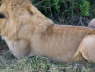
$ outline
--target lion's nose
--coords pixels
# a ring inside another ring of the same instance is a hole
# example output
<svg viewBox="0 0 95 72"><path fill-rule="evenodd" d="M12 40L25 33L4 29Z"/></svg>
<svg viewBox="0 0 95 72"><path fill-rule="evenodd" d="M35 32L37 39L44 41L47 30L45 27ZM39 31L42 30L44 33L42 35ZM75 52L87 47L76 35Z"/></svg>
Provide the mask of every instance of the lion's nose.
<svg viewBox="0 0 95 72"><path fill-rule="evenodd" d="M2 13L0 13L0 19L5 18L5 15Z"/></svg>

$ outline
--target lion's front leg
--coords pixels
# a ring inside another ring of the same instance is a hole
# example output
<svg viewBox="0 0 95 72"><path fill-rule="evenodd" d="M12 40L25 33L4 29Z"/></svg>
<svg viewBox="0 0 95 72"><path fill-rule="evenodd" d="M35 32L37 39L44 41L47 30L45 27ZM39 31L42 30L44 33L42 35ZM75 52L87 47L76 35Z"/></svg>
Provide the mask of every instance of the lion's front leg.
<svg viewBox="0 0 95 72"><path fill-rule="evenodd" d="M30 52L29 42L28 42L25 40L18 40L14 41L5 39L9 48L9 49L16 58L20 58L26 56L28 56Z"/></svg>

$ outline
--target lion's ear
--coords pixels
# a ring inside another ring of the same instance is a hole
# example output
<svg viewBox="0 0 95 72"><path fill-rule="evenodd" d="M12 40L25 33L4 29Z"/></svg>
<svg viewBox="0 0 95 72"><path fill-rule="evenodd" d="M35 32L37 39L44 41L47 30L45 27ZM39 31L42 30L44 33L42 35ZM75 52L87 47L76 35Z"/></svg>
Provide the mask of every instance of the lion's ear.
<svg viewBox="0 0 95 72"><path fill-rule="evenodd" d="M37 13L38 13L38 9L34 6L31 4L27 6L27 9L30 14L33 15Z"/></svg>
<svg viewBox="0 0 95 72"><path fill-rule="evenodd" d="M28 12L32 15L34 15L45 16L33 5L31 4L27 6L27 8Z"/></svg>
<svg viewBox="0 0 95 72"><path fill-rule="evenodd" d="M27 8L28 12L32 15L34 14L34 12L31 7L32 6L28 6Z"/></svg>

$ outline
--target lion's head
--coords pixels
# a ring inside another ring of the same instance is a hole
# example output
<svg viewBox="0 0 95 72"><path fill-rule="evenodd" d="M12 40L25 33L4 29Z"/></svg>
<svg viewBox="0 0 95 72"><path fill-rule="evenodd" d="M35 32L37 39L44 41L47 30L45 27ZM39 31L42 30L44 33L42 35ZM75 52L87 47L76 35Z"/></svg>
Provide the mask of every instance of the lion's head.
<svg viewBox="0 0 95 72"><path fill-rule="evenodd" d="M44 16L37 8L33 5L32 4L29 0L2 0L2 2L0 8L0 15L4 17L2 19L2 17L0 18L2 23L0 23L1 24L0 26L0 30L2 35L12 36L16 34L22 25L30 24L32 29L32 27L37 27L35 28L37 31L41 31L39 32L46 30L46 29L48 26L49 25L53 24L53 21Z"/></svg>

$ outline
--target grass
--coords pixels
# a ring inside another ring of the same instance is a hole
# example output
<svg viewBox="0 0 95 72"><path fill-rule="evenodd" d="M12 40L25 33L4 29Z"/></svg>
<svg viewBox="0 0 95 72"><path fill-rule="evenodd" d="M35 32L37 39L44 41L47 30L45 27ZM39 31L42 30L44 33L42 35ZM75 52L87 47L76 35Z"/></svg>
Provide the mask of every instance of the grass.
<svg viewBox="0 0 95 72"><path fill-rule="evenodd" d="M15 57L14 59L13 55L8 51L7 50L5 54L4 52L1 56L0 54L0 72L94 72L95 70L95 64L89 63L84 61L71 63L63 63L52 61L46 57L37 56L29 57L25 57L21 59L17 60Z"/></svg>

